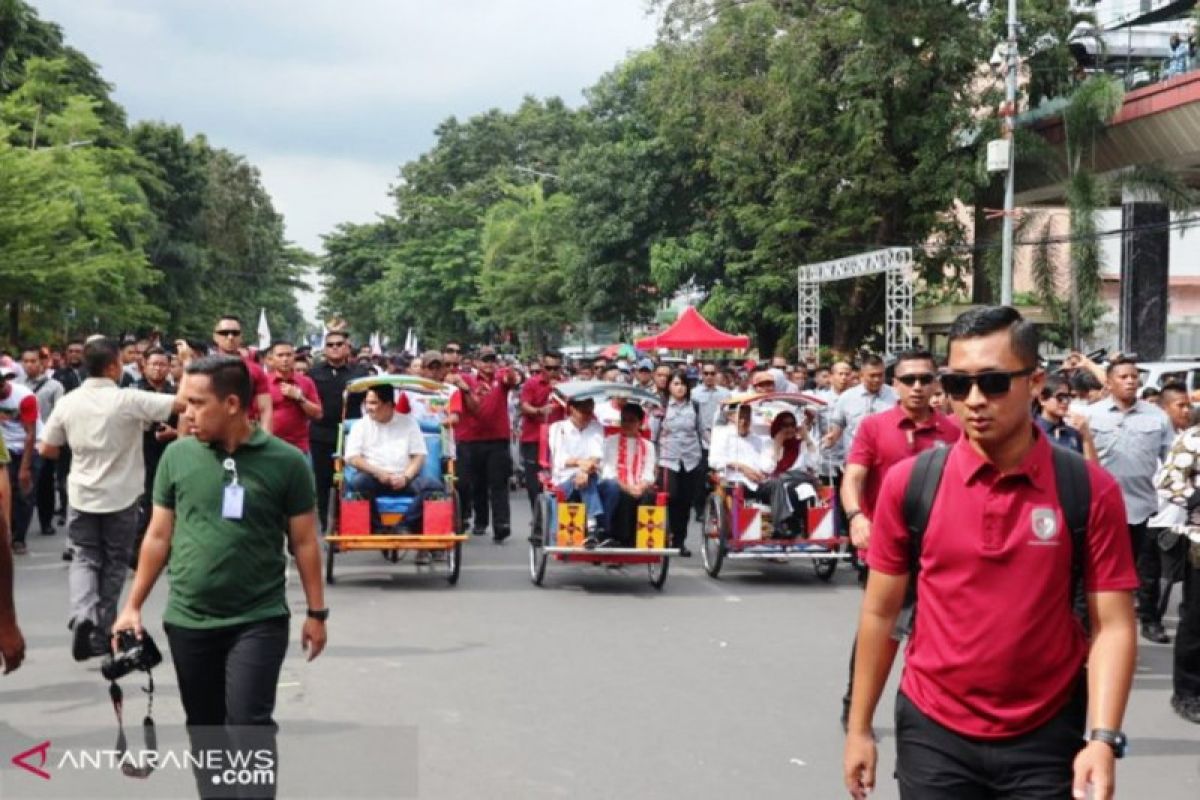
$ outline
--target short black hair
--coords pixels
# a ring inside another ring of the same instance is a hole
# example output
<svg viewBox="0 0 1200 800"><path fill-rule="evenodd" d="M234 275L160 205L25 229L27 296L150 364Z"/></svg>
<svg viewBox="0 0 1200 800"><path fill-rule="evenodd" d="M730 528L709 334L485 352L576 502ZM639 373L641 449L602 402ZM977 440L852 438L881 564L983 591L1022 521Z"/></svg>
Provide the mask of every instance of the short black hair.
<svg viewBox="0 0 1200 800"><path fill-rule="evenodd" d="M548 358L557 360L561 362L564 360L563 354L561 352L554 350L546 350L541 357L544 359Z"/></svg>
<svg viewBox="0 0 1200 800"><path fill-rule="evenodd" d="M294 348L294 344L290 340L282 339L278 339L271 342L271 343L267 350L268 353L273 353L279 346L288 346Z"/></svg>
<svg viewBox="0 0 1200 800"><path fill-rule="evenodd" d="M152 346L143 353L144 359L148 360L151 356L159 355L168 356L167 352L162 347Z"/></svg>
<svg viewBox="0 0 1200 800"><path fill-rule="evenodd" d="M1003 330L1009 331L1011 348L1025 368L1036 368L1039 364L1039 335L1035 325L1023 317L1018 310L1010 306L977 306L960 314L951 325L948 334L949 347L959 340L984 337Z"/></svg>
<svg viewBox="0 0 1200 800"><path fill-rule="evenodd" d="M1047 378L1041 391L1041 397L1047 399L1065 389L1069 392L1071 387L1067 378L1061 374L1050 374Z"/></svg>
<svg viewBox="0 0 1200 800"><path fill-rule="evenodd" d="M1122 355L1120 355L1110 360L1106 367L1106 375L1111 375L1112 373L1117 367L1127 365L1132 365L1136 367L1137 361L1134 357Z"/></svg>
<svg viewBox="0 0 1200 800"><path fill-rule="evenodd" d="M622 406L620 415L623 420L628 415L635 417L641 423L645 418L645 412L640 404L632 402L627 402Z"/></svg>
<svg viewBox="0 0 1200 800"><path fill-rule="evenodd" d="M394 405L395 401L395 394L394 387L389 384L377 384L370 387L367 392L374 394L379 402L390 405Z"/></svg>
<svg viewBox="0 0 1200 800"><path fill-rule="evenodd" d="M1174 380L1166 383L1159 389L1159 395L1165 395L1168 393L1178 393L1186 395L1190 395L1189 391L1183 383ZM1146 387L1150 389L1154 387Z"/></svg>
<svg viewBox="0 0 1200 800"><path fill-rule="evenodd" d="M885 362L879 355L871 354L863 356L860 362L859 368L873 367L885 367Z"/></svg>
<svg viewBox="0 0 1200 800"><path fill-rule="evenodd" d="M1096 376L1090 372L1085 370L1078 370L1070 377L1070 385L1075 394L1082 394L1103 389L1102 385Z"/></svg>
<svg viewBox="0 0 1200 800"><path fill-rule="evenodd" d="M243 324L242 320L238 315L230 313L220 314L216 322L227 320L237 322L239 326Z"/></svg>
<svg viewBox="0 0 1200 800"><path fill-rule="evenodd" d="M19 348L19 352L22 356L28 352L35 352L40 358L42 352L39 346L31 344L26 344Z"/></svg>
<svg viewBox="0 0 1200 800"><path fill-rule="evenodd" d="M119 363L120 355L117 346L110 338L101 337L91 341L84 346L84 363L86 371L90 376L99 377L103 375L113 363Z"/></svg>
<svg viewBox="0 0 1200 800"><path fill-rule="evenodd" d="M210 380L213 393L221 400L231 395L236 396L242 409L249 409L253 398L253 386L248 368L241 358L222 355L215 355L200 358L190 363L185 370L187 375L206 375Z"/></svg>
<svg viewBox="0 0 1200 800"><path fill-rule="evenodd" d="M929 361L936 369L937 365L936 360L931 352L922 348L911 348L900 353L895 359L894 368L901 363L909 361Z"/></svg>

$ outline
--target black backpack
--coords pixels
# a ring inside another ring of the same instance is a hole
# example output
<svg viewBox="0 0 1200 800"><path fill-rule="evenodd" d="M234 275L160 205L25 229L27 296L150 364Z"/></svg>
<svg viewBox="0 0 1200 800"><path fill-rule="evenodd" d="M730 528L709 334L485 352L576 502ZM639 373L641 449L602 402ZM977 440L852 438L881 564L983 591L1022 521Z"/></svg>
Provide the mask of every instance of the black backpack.
<svg viewBox="0 0 1200 800"><path fill-rule="evenodd" d="M918 456L905 491L903 502L903 514L909 534L909 580L903 607L894 629L893 638L898 641L911 634L915 621L917 590L923 539L951 447L936 447L923 452ZM1087 526L1091 497L1091 489L1086 462L1078 453L1053 445L1052 452L1058 497L1070 532L1072 549L1071 568L1071 604L1087 631L1087 616L1083 582L1086 551Z"/></svg>

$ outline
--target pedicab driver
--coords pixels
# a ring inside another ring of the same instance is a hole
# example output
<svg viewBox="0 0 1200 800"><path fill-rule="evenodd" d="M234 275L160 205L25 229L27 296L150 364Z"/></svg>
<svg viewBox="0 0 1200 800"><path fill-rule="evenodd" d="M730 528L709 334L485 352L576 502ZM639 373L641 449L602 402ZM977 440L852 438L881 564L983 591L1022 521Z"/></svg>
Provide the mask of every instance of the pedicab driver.
<svg viewBox="0 0 1200 800"><path fill-rule="evenodd" d="M429 495L445 490L441 482L423 475L422 471L427 453L426 443L418 424L410 414L397 410L394 387L385 384L370 387L365 394L363 408L365 415L351 430L347 438L345 459L357 472L349 484L352 491L372 500L372 527L381 527L375 499L379 497L415 497L414 502L405 514L404 527L410 533L419 533L424 501Z"/></svg>
<svg viewBox="0 0 1200 800"><path fill-rule="evenodd" d="M1132 592L1138 587L1121 491L1113 478L1093 461L1083 465L1091 496L1081 551L1090 637L1073 611L1073 538L1060 500L1051 442L1030 418L1030 406L1046 379L1039 366L1036 328L1011 307L979 307L960 314L949 331L949 369L941 380L965 431L948 452L918 554L911 553L903 500L917 459L906 459L887 471L875 508L869 556L870 574L860 615L855 675L843 765L845 785L854 798L863 798L874 788L877 753L871 722L899 646L892 635L911 578L910 556L919 557L914 625L896 704L896 772L901 798L960 800L964 798L1113 798L1116 759L1124 754L1123 719L1136 660L1136 629Z"/></svg>

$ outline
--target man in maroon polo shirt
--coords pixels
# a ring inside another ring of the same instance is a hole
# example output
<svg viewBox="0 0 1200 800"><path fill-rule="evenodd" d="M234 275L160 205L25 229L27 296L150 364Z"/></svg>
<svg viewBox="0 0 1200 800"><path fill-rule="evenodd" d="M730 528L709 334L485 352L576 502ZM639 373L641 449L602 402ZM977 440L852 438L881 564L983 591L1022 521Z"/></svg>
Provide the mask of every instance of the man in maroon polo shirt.
<svg viewBox="0 0 1200 800"><path fill-rule="evenodd" d="M456 432L459 454L473 512L473 534L484 535L491 520L494 542L501 543L511 535L508 481L512 468L509 442L511 430L507 402L508 392L517 385L517 377L511 369L497 370L497 355L494 349L484 346L478 353L476 375L459 374L448 376L447 381L459 388L462 396L462 414Z"/></svg>
<svg viewBox="0 0 1200 800"><path fill-rule="evenodd" d="M273 411L274 435L293 445L307 455L310 447L310 421L322 418L323 410L318 391L313 380L295 371L295 349L291 342L275 341L268 351L273 371L267 376Z"/></svg>
<svg viewBox="0 0 1200 800"><path fill-rule="evenodd" d="M532 509L541 490L538 474L540 470L538 458L542 430L548 425L565 418L562 406L550 400L553 387L562 378L562 353L550 351L543 355L541 361L542 372L533 374L522 386L520 394L520 410L522 417L520 437L520 453L524 475L525 485Z"/></svg>
<svg viewBox="0 0 1200 800"><path fill-rule="evenodd" d="M933 387L938 380L935 360L930 352L922 350L911 350L900 354L894 366L893 386L898 396L898 404L887 410L864 417L855 435L841 484L842 506L849 522L851 538L862 559L866 557L879 489L884 477L892 466L931 447L951 445L960 438L962 431L956 419L934 411L930 404ZM847 725L854 671L854 651L852 647L849 684L843 703L842 725Z"/></svg>
<svg viewBox="0 0 1200 800"><path fill-rule="evenodd" d="M980 307L961 314L950 329L949 370L941 380L966 433L949 452L921 546L915 625L896 704L897 774L901 798L1083 798L1089 788L1097 800L1113 797L1116 757L1124 752L1124 736L1120 732L1136 659L1136 628L1131 591L1138 586L1120 490L1113 478L1092 462L1086 466L1091 495L1083 567L1091 634L1090 644L1072 608L1072 541L1058 495L1051 444L1030 420L1029 409L1046 376L1038 367L1036 329L1011 307ZM861 798L874 788L877 756L871 721L898 647L892 635L909 583L909 534L902 507L915 458L893 466L883 481L871 526L870 575L860 617L855 682L844 759L844 782L853 797Z"/></svg>
<svg viewBox="0 0 1200 800"><path fill-rule="evenodd" d="M270 390L265 371L253 358L242 351L243 339L242 322L236 315L226 314L219 318L214 329L213 341L220 354L241 358L248 368L253 385L254 399L248 408L249 418L253 421L257 420L261 428L268 433L273 433L272 406Z"/></svg>

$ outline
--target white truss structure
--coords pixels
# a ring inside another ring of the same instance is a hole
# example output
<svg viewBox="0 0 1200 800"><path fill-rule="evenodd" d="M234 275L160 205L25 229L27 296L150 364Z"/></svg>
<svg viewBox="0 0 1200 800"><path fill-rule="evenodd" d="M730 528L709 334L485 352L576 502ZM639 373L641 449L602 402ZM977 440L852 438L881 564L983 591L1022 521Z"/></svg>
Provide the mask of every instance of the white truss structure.
<svg viewBox="0 0 1200 800"><path fill-rule="evenodd" d="M889 248L835 260L806 265L798 268L798 342L800 357L816 357L820 341L820 286L824 283L882 273L886 273L886 356L896 355L911 346L914 293L913 258L911 248Z"/></svg>

